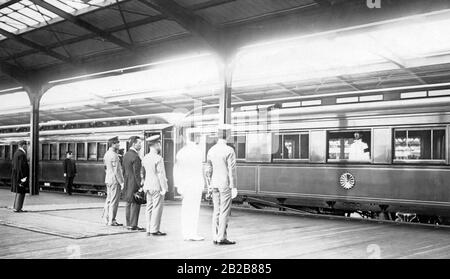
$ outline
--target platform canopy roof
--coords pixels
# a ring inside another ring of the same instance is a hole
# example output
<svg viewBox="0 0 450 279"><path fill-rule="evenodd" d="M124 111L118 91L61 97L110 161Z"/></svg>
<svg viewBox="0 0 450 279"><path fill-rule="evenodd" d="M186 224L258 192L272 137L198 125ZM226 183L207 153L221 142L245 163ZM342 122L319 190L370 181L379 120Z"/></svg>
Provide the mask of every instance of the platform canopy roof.
<svg viewBox="0 0 450 279"><path fill-rule="evenodd" d="M355 91L399 86L424 85L450 81L450 1L442 0L381 0L381 9L369 9L364 0L69 0L10 0L0 2L0 125L26 124L29 118L26 96L21 87L27 83L50 82L55 85L42 100L41 121L81 119L169 112L178 109L191 109L196 101L207 105L216 105L221 83L214 65L218 57L235 56L233 83L233 102L242 103L268 98L288 98L328 92ZM79 79L67 80L74 77L83 77Z"/></svg>

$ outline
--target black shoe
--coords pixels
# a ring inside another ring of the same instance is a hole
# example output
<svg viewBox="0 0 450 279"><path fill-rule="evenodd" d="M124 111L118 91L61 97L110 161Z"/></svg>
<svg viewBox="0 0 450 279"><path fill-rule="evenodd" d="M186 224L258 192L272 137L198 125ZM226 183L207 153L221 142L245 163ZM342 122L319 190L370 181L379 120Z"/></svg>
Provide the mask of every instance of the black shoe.
<svg viewBox="0 0 450 279"><path fill-rule="evenodd" d="M164 236L167 234L159 231L158 232L152 233L150 233L154 236Z"/></svg>
<svg viewBox="0 0 450 279"><path fill-rule="evenodd" d="M110 226L122 226L124 225L119 223L115 221L111 223Z"/></svg>
<svg viewBox="0 0 450 279"><path fill-rule="evenodd" d="M215 240L214 239L213 244L217 245L218 243L219 242Z"/></svg>
<svg viewBox="0 0 450 279"><path fill-rule="evenodd" d="M135 227L128 227L129 230L138 231L145 231L145 229L137 226L133 226Z"/></svg>
<svg viewBox="0 0 450 279"><path fill-rule="evenodd" d="M13 209L13 212L15 213L19 213L28 212L26 211L21 209L19 210Z"/></svg>
<svg viewBox="0 0 450 279"><path fill-rule="evenodd" d="M224 239L224 240L218 242L217 244L220 245L232 245L236 244L236 242L227 240L228 239Z"/></svg>

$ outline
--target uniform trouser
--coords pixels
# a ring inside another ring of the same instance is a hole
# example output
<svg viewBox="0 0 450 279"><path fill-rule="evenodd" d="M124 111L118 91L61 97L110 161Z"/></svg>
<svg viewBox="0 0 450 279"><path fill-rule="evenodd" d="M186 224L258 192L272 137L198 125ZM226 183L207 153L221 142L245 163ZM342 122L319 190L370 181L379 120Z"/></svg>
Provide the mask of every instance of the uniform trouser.
<svg viewBox="0 0 450 279"><path fill-rule="evenodd" d="M221 241L227 239L227 232L228 222L231 211L231 205L232 201L231 188L221 189L214 188L212 192L213 208L214 206L212 220L213 240L217 241Z"/></svg>
<svg viewBox="0 0 450 279"><path fill-rule="evenodd" d="M73 187L73 183L74 177L67 177L66 175L65 182L66 192L69 194L73 193L72 192Z"/></svg>
<svg viewBox="0 0 450 279"><path fill-rule="evenodd" d="M114 183L110 184L108 183L106 184L107 192L107 197L106 197L104 213L106 214L105 218L108 224L110 224L115 221L116 221L116 217L118 209L120 197L120 186L118 183Z"/></svg>
<svg viewBox="0 0 450 279"><path fill-rule="evenodd" d="M16 193L14 204L14 210L18 211L22 210L23 205L25 197L25 193Z"/></svg>
<svg viewBox="0 0 450 279"><path fill-rule="evenodd" d="M182 233L184 238L188 238L192 237L197 236L197 230L199 217L200 205L202 193L202 189L198 187L194 189L184 189L181 210L181 217Z"/></svg>
<svg viewBox="0 0 450 279"><path fill-rule="evenodd" d="M126 218L126 226L131 227L136 227L138 226L138 222L141 205L133 202L128 202L127 201L125 210Z"/></svg>
<svg viewBox="0 0 450 279"><path fill-rule="evenodd" d="M164 197L160 191L154 190L146 190L146 197L147 201L146 206L146 231L150 233L155 233L160 231L160 226L163 209Z"/></svg>

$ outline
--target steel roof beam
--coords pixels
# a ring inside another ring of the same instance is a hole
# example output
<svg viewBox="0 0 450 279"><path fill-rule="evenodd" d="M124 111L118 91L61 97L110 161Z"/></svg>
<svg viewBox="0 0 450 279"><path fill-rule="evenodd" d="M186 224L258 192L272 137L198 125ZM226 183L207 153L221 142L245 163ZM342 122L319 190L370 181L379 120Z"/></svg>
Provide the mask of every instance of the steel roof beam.
<svg viewBox="0 0 450 279"><path fill-rule="evenodd" d="M201 17L197 15L189 9L182 6L172 0L152 0L151 2L147 0L137 0L150 7L159 11L178 23L181 26L193 34L201 38L210 46L217 52L222 53L223 51L223 46L220 42L219 30L218 30Z"/></svg>
<svg viewBox="0 0 450 279"><path fill-rule="evenodd" d="M32 2L56 14L62 18L73 23L74 24L104 39L121 47L129 50L133 49L133 45L127 43L105 31L100 29L85 21L78 17L64 11L42 0L29 0Z"/></svg>
<svg viewBox="0 0 450 279"><path fill-rule="evenodd" d="M29 40L24 38L21 36L12 33L0 28L0 34L10 39L20 43L26 46L36 50L44 53L52 57L67 63L72 63L74 62L71 58L58 53L46 47Z"/></svg>

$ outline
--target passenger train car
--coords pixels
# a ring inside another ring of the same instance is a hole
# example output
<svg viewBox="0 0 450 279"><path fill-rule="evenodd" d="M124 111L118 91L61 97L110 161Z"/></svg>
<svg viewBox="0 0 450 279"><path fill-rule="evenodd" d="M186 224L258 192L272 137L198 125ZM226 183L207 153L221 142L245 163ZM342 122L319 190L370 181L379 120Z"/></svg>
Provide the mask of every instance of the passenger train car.
<svg viewBox="0 0 450 279"><path fill-rule="evenodd" d="M106 192L104 183L105 175L103 160L104 155L107 150L107 140L115 136L119 137L121 149L120 153L126 152L129 148L129 137L138 135L143 141L143 147L140 151L141 158L149 151L147 140L150 136L160 135L162 140L162 153L167 171L169 186L169 192L166 198L173 198L173 189L172 176L174 149L174 139L176 130L172 124L162 117L154 116L141 116L133 119L126 118L98 119L94 121L70 121L56 124L48 123L40 126L40 162L39 166L41 189L63 190L64 182L62 161L66 158L66 151L72 151L77 164L77 175L74 181L75 187L75 192L87 192L101 195ZM15 127L2 127L0 134L0 181L5 185L9 184L10 179L12 155L17 148L17 142L22 139L28 139L28 127L22 125Z"/></svg>
<svg viewBox="0 0 450 279"><path fill-rule="evenodd" d="M443 223L450 215L450 157L449 144L450 122L450 86L434 85L316 95L233 104L232 135L228 144L234 147L237 157L237 183L241 200L247 200L257 207L259 201L268 201L310 212L344 215L356 212L366 217L374 218L435 223ZM168 199L177 194L172 183L171 173L175 154L182 145L177 139L194 132L201 135L200 143L205 161L208 149L215 143L217 132L217 108L205 108L201 111L187 116L181 123L153 119L149 116L133 118L134 124L118 119L105 121L99 128L91 123L72 122L56 127L50 125L41 127L41 176L43 187L57 185L63 182L60 160L66 149L73 150L79 163L80 174L75 183L101 192L103 188L103 175L101 159L106 149L106 139L112 135L119 135L125 150L127 137L137 132L145 138L154 133L162 134L164 146L164 155L171 188ZM11 156L14 149L14 142L27 136L26 127L8 127L9 131L0 129L0 178L7 183ZM361 156L351 155L355 148ZM354 137L359 134L359 141Z"/></svg>

